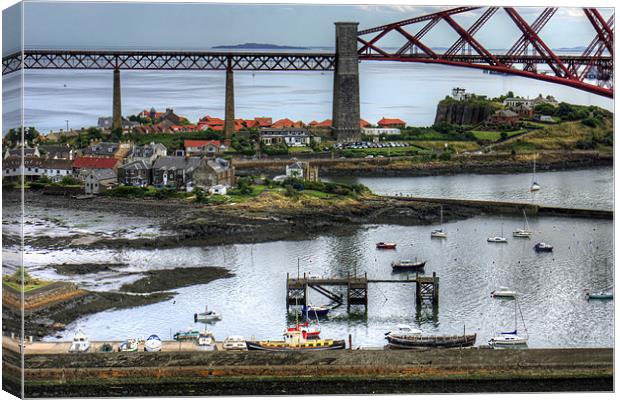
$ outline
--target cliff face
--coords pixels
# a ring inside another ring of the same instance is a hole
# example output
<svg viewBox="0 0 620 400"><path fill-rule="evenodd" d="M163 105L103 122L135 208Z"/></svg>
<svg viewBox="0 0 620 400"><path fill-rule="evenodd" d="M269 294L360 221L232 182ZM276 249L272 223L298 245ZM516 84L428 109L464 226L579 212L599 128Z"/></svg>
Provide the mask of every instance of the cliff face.
<svg viewBox="0 0 620 400"><path fill-rule="evenodd" d="M488 118L496 109L490 104L480 103L475 103L464 101L447 101L443 100L438 104L436 113L435 124L445 123L461 125L474 125L482 122Z"/></svg>

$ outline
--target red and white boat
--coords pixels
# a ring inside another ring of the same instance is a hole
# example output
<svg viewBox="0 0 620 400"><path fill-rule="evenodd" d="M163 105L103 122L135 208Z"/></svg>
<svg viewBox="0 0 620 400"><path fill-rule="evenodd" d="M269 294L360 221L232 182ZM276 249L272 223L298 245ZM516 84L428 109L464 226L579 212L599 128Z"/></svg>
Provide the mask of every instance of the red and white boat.
<svg viewBox="0 0 620 400"><path fill-rule="evenodd" d="M303 323L296 323L296 325L292 327L287 328L287 332L293 332L298 331L302 332L303 339L320 339L320 329L316 328L310 327L307 321Z"/></svg>
<svg viewBox="0 0 620 400"><path fill-rule="evenodd" d="M376 248L379 249L396 249L397 244L395 243L383 242L380 242L376 243Z"/></svg>

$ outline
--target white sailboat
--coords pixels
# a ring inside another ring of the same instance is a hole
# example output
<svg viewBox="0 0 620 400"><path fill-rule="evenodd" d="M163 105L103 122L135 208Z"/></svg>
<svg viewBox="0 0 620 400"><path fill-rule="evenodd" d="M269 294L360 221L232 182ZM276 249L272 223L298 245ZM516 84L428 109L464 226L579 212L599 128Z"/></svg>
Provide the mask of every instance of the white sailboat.
<svg viewBox="0 0 620 400"><path fill-rule="evenodd" d="M526 336L519 336L517 328L517 311L518 303L515 299L515 327L514 331L508 332L500 332L498 336L492 337L488 342L490 346L494 347L507 347L514 346L518 345L523 346L527 345L528 338L527 335L527 330L525 327L525 323L522 315L521 315L524 328L526 332Z"/></svg>
<svg viewBox="0 0 620 400"><path fill-rule="evenodd" d="M501 232L500 236L489 237L487 238L487 242L494 243L507 243L507 239L504 237L503 232L503 217L501 220Z"/></svg>
<svg viewBox="0 0 620 400"><path fill-rule="evenodd" d="M431 234L431 238L447 238L447 233L443 231L443 206L440 206L440 228L432 231Z"/></svg>
<svg viewBox="0 0 620 400"><path fill-rule="evenodd" d="M533 169L532 182L530 187L530 191L532 192L537 191L541 189L541 186L537 183L535 178L536 168L536 157L534 160Z"/></svg>
<svg viewBox="0 0 620 400"><path fill-rule="evenodd" d="M526 215L525 210L523 210L524 220L524 225L522 229L518 229L513 232L513 237L528 238L534 233L530 230Z"/></svg>

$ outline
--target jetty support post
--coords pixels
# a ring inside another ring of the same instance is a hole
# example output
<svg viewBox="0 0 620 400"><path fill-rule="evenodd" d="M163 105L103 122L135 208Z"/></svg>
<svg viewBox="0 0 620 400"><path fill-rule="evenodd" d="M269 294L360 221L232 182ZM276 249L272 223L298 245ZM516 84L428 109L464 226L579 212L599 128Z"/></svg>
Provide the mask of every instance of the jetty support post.
<svg viewBox="0 0 620 400"><path fill-rule="evenodd" d="M115 67L113 74L113 101L112 124L112 129L122 129L122 122L121 99L121 90L120 75L120 71L118 67Z"/></svg>
<svg viewBox="0 0 620 400"><path fill-rule="evenodd" d="M438 290L439 283L439 279L436 275L436 272L434 270L433 275L433 300L432 298L433 307L437 306L439 302L439 288Z"/></svg>
<svg viewBox="0 0 620 400"><path fill-rule="evenodd" d="M226 76L225 93L225 112L224 133L226 138L230 139L234 133L235 129L235 124L234 89L234 79L232 63L230 55L227 60Z"/></svg>

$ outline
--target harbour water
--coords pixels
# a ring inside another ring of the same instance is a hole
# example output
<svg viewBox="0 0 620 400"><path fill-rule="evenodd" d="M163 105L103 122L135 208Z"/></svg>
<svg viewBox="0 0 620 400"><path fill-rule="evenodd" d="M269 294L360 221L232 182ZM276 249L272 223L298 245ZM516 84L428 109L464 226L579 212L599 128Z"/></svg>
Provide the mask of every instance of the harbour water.
<svg viewBox="0 0 620 400"><path fill-rule="evenodd" d="M534 193L528 190L532 182L532 173L490 174L466 174L419 177L357 177L351 178L333 177L329 180L345 183L362 183L375 193L383 195L408 195L422 197L501 201L516 201L575 208L613 209L614 188L612 167L565 171L537 172L535 179L543 189Z"/></svg>
<svg viewBox="0 0 620 400"><path fill-rule="evenodd" d="M301 271L326 276L367 275L372 279L405 279L407 273L393 273L389 263L401 259L427 260L425 274L436 272L440 279L439 307L435 310L429 305L415 307L415 285L404 283L370 283L368 309L354 305L349 312L345 305L334 309L328 319L320 322L324 337L345 338L351 333L355 346L383 346L383 334L397 323L408 323L429 333L454 334L465 331L478 333L477 345L483 344L497 332L514 330L514 301L492 299L489 292L503 285L516 290L526 325L519 320L518 331L529 334L529 347L580 347L613 346L613 301L586 301L583 289L608 290L613 289L613 221L603 220L527 216L534 234L531 239L512 238L511 232L524 224L523 218L516 216L482 216L443 224L449 236L446 240L430 239L430 231L438 226L366 225L348 235L316 235L303 240L206 247L182 247L167 249L79 249L68 245L62 237L79 232L84 234L135 237L167 233L145 218L121 218L112 212L58 210L53 208L28 207L26 235L38 235L46 229L59 237L58 244L52 248L28 248L24 259L31 273L39 277L74 281L91 290L117 290L125 283L139 279L144 271L182 267L223 266L235 273L233 277L174 290L174 298L168 301L130 309L106 311L84 317L69 325L61 338L49 337L45 340L68 340L79 325L94 340L108 340L157 334L166 339L176 331L203 325L193 323L193 314L202 311L205 306L223 314L223 320L209 326L219 340L231 334L260 338L278 338L287 324L295 321L294 311L286 308L286 273L296 276L298 258ZM548 204L605 208L611 205L610 168L593 170L553 172L553 181L541 173L542 193L549 192ZM442 186L471 189L449 194L445 197L472 197L478 187L502 200L498 183L519 175L457 175L437 178L394 178L433 197ZM115 263L111 271L68 276L57 274L49 265L64 263ZM572 195L553 190L552 182L574 182L579 188L568 188ZM5 233L14 232L16 223L9 208L5 208ZM536 253L532 247L540 240L554 245L553 253ZM399 243L396 251L379 251L374 246L379 240ZM488 244L485 238L501 234L509 238L507 244ZM20 261L6 252L4 259L8 271ZM311 303L326 304L328 299L310 291ZM589 199L592 203L570 202L571 198ZM600 175L608 177L595 184L587 185L587 181L595 182ZM357 180L373 187L364 177Z"/></svg>
<svg viewBox="0 0 620 400"><path fill-rule="evenodd" d="M437 103L458 86L470 92L493 97L512 91L522 97L534 97L541 93L555 96L558 100L576 104L597 105L613 111L613 100L566 87L515 76L485 74L478 70L435 65L389 62L373 62L365 61L360 63L360 79L361 117L374 124L383 117L399 117L412 126L428 126L433 124ZM37 127L43 133L65 129L68 119L70 129L96 125L98 117L111 115L112 101L112 71L27 70L24 76L24 125ZM269 116L275 119L286 118L306 121L331 119L332 105L333 72L260 72L236 71L235 76L235 116L243 118ZM152 107L161 110L170 107L194 122L205 115L224 117L224 71L121 71L123 115L128 116ZM4 131L19 125L21 75L13 74L3 78L3 121Z"/></svg>

